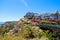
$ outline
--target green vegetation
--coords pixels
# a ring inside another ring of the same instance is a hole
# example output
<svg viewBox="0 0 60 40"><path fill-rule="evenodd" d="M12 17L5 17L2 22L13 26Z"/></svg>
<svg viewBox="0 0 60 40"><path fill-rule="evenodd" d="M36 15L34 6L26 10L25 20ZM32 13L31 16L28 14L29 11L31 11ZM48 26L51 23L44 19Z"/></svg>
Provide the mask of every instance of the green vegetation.
<svg viewBox="0 0 60 40"><path fill-rule="evenodd" d="M27 19L24 19L21 23L21 19L19 22L19 24L20 25L16 26L16 28L12 25L14 24L10 24L5 27L0 27L0 40L56 40L56 37L57 35L60 36L60 33L52 32L49 30L44 30L40 28L41 27L34 25L37 23L34 23L29 20L25 21ZM50 23L53 24L54 26L54 23ZM44 23L43 22L43 24L44 24ZM47 23L46 22L46 24L47 24Z"/></svg>
<svg viewBox="0 0 60 40"><path fill-rule="evenodd" d="M6 34L3 35L5 36L0 36L0 40L55 40L55 38L51 36L53 36L53 33L48 30L43 30L38 27L39 26L29 25L24 25L18 33L18 35L16 37L15 35L10 33ZM5 29L2 29L2 31L0 31L1 35L2 33L3 32L5 32L3 30Z"/></svg>

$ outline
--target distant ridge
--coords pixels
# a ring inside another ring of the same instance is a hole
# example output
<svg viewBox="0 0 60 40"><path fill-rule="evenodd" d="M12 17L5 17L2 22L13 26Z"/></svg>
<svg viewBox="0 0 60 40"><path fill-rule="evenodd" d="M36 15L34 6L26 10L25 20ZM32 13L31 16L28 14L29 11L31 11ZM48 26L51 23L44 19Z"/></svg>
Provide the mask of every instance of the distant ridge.
<svg viewBox="0 0 60 40"><path fill-rule="evenodd" d="M0 22L0 24L4 24L4 22Z"/></svg>

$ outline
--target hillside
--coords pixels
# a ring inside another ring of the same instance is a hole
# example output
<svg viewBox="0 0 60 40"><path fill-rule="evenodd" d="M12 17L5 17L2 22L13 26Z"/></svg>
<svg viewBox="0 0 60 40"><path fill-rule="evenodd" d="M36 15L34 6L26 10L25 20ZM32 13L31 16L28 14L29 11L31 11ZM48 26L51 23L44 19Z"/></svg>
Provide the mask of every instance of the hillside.
<svg viewBox="0 0 60 40"><path fill-rule="evenodd" d="M25 16L26 17L22 18L18 21L5 22L5 27L0 27L0 40L60 40L60 39L59 36L60 38L60 33L59 33L55 31L52 32L52 30L41 28L43 26L39 26L39 25L41 21L37 21L32 19L36 16L36 14L33 18L33 16L29 17ZM37 14L40 19L38 20L42 19L39 17L41 16ZM54 23L50 23L50 24L55 25L53 24L57 25ZM47 25L49 22L47 20ZM46 25L45 28L47 28ZM44 24L46 24L45 22ZM33 20L33 21L32 22L32 20Z"/></svg>
<svg viewBox="0 0 60 40"><path fill-rule="evenodd" d="M5 40L9 40L7 39L13 40L54 40L56 38L52 37L53 35L52 36L53 33L48 30L43 30L38 26L34 25L37 23L31 22L31 20L24 18L23 18L19 20L16 26L16 27L11 30L6 34L5 35L3 39ZM5 39L5 38L6 38L6 39Z"/></svg>

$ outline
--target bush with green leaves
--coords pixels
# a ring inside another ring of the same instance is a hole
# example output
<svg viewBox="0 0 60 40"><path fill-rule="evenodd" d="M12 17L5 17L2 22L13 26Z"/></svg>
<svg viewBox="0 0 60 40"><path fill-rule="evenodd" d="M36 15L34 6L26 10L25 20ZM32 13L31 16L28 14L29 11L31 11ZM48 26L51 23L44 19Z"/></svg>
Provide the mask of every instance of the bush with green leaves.
<svg viewBox="0 0 60 40"><path fill-rule="evenodd" d="M14 36L14 35L10 33L6 34L3 35L5 36L0 36L0 40L27 40L25 39L32 40L57 40L53 37L52 37L54 33L53 33L48 30L43 30L38 27L39 26L31 25L25 25L27 24L23 25L24 26L20 28L22 29L18 31L18 36ZM7 30L3 28L2 32L0 29L1 34L4 32L8 31ZM58 34L59 36L59 33Z"/></svg>
<svg viewBox="0 0 60 40"><path fill-rule="evenodd" d="M20 36L13 36L9 34L5 34L4 36L0 36L0 40L26 40L24 37Z"/></svg>
<svg viewBox="0 0 60 40"><path fill-rule="evenodd" d="M0 35L3 35L9 31L8 29L4 27L0 27Z"/></svg>
<svg viewBox="0 0 60 40"><path fill-rule="evenodd" d="M26 25L28 26L25 26L21 29L20 34L24 36L25 37L30 37L28 38L33 37L31 38L36 37L40 37L41 36L43 31L40 29L38 28L40 27L34 26Z"/></svg>
<svg viewBox="0 0 60 40"><path fill-rule="evenodd" d="M51 32L49 31L51 30L44 30L43 34L42 32L43 35L41 36L44 36L48 38L50 40L57 40L53 37L53 33Z"/></svg>

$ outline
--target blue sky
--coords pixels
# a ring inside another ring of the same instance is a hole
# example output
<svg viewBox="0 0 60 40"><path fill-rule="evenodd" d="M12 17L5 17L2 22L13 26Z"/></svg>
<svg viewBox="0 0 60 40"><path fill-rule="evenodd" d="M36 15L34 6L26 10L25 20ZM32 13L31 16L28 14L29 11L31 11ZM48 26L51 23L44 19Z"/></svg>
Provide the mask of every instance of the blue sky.
<svg viewBox="0 0 60 40"><path fill-rule="evenodd" d="M60 12L60 0L0 0L0 22L10 21L14 21L18 20L23 17L26 13L26 12L30 12L28 11L32 12L36 12L40 13L47 12L56 12L54 11L59 10Z"/></svg>

